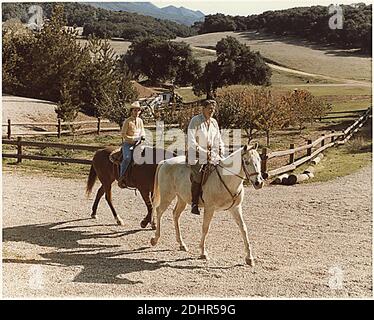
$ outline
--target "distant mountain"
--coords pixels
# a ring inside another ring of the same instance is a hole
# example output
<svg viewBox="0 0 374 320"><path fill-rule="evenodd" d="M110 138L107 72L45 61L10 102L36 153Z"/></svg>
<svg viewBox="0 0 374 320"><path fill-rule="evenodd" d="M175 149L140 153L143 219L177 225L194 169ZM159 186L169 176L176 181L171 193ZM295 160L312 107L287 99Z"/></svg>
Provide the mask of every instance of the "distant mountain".
<svg viewBox="0 0 374 320"><path fill-rule="evenodd" d="M191 25L197 21L203 21L205 15L200 11L195 11L182 7L169 6L162 8L156 6L149 2L85 2L85 4L88 4L98 8L101 8L114 11L123 11L141 14L151 16L156 18L169 20L183 24L187 25Z"/></svg>

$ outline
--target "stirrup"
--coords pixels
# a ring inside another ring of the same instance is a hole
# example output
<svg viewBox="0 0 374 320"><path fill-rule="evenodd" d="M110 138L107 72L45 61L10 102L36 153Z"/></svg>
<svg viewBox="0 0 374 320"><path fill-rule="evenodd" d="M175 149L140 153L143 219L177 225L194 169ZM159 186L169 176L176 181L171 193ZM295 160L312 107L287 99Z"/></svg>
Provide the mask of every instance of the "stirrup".
<svg viewBox="0 0 374 320"><path fill-rule="evenodd" d="M124 179L122 176L118 181L118 185L121 189L126 188L126 183L125 185Z"/></svg>
<svg viewBox="0 0 374 320"><path fill-rule="evenodd" d="M200 212L197 204L192 204L191 207L191 213L193 214L200 215Z"/></svg>

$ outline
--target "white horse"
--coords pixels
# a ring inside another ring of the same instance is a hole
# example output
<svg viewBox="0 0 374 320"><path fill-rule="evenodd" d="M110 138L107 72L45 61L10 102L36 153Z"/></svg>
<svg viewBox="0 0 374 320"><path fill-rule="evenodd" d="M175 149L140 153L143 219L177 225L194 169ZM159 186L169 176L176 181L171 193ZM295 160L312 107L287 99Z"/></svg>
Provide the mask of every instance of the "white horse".
<svg viewBox="0 0 374 320"><path fill-rule="evenodd" d="M201 253L200 259L208 259L208 255L205 247L205 242L211 220L215 211L229 210L239 227L244 242L246 255L245 262L254 267L254 260L249 242L247 228L243 219L242 212L242 203L244 195L243 180L248 179L256 189L262 188L264 181L261 174L261 160L257 150L257 143L254 147L246 145L219 162L203 186L203 203L200 198L199 206L204 206L204 213L202 231L202 236L200 244ZM151 240L152 246L156 245L160 237L161 221L161 216L173 200L177 197L177 202L173 211L173 215L177 241L180 247L180 250L187 251L187 248L181 237L179 225L179 218L187 203L191 203L191 187L190 176L191 170L185 163L185 156L180 156L175 158L169 159L159 164L156 172L153 201L153 222L157 213L157 225L155 235ZM232 165L233 161L240 164L240 170L237 174L233 172Z"/></svg>

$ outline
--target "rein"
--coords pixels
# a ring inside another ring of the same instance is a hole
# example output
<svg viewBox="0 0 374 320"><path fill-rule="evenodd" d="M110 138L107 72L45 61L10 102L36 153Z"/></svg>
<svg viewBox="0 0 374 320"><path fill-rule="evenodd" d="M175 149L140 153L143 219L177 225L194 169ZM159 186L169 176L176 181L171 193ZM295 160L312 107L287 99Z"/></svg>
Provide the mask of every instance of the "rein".
<svg viewBox="0 0 374 320"><path fill-rule="evenodd" d="M235 203L237 199L240 195L243 189L242 189L238 192L234 194L233 194L227 186L220 174L218 170L217 171L217 166L218 166L226 170L232 174L233 175L243 180L248 179L248 181L251 176L257 175L260 173L256 172L250 174L247 169L243 162L243 158L242 160L242 167L245 173L245 177L242 177L242 176L235 173L223 166L219 163L218 164L218 165L214 167L220 180L223 185L232 198L232 203L229 207L225 209L225 211L231 209Z"/></svg>

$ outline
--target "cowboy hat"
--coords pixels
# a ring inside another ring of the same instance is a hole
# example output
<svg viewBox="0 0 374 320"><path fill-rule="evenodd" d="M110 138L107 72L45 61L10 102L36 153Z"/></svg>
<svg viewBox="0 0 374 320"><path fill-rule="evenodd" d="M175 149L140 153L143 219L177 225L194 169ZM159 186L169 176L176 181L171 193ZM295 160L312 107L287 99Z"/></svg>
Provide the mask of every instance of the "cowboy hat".
<svg viewBox="0 0 374 320"><path fill-rule="evenodd" d="M143 109L142 108L142 107L139 102L140 101L137 101L133 102L129 107L128 105L128 110L130 111L135 108Z"/></svg>

